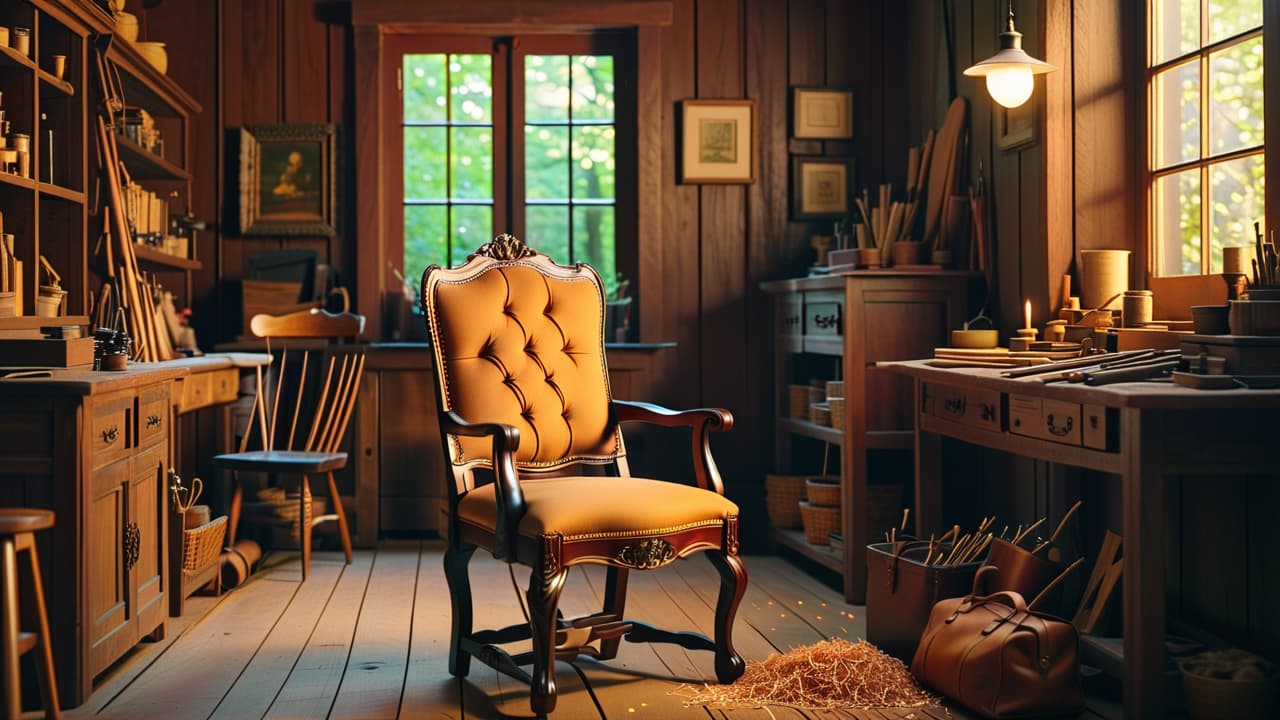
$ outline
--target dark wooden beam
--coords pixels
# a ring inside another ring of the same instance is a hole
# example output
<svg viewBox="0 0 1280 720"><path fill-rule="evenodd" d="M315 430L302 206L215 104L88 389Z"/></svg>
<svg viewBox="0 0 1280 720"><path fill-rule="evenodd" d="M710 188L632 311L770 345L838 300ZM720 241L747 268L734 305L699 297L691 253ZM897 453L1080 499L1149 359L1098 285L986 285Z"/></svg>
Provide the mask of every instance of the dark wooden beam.
<svg viewBox="0 0 1280 720"><path fill-rule="evenodd" d="M643 0L602 2L586 0L531 0L515 3L504 0L435 0L427 4L417 0L356 0L352 5L352 22L356 25L380 25L392 33L398 28L420 32L426 27L443 27L472 26L487 32L517 30L522 33L537 32L564 32L605 27L670 26L672 19L672 6L670 0Z"/></svg>

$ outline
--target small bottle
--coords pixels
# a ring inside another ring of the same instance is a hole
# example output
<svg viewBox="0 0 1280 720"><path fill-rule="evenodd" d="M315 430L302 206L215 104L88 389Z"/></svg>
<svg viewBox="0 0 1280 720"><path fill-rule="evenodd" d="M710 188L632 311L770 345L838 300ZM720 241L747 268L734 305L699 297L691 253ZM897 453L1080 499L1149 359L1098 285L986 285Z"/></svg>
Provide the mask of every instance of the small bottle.
<svg viewBox="0 0 1280 720"><path fill-rule="evenodd" d="M1153 296L1151 290L1128 290L1124 292L1122 308L1123 314L1123 322L1125 327L1141 327L1152 322L1153 306Z"/></svg>

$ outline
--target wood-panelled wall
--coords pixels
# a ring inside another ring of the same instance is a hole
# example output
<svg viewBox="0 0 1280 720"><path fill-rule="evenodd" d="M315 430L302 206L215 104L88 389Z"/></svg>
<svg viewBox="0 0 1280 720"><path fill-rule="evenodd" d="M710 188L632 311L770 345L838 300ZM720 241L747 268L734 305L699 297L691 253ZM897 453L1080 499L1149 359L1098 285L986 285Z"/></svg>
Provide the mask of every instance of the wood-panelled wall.
<svg viewBox="0 0 1280 720"><path fill-rule="evenodd" d="M719 405L735 412L736 428L714 441L731 494L743 507L750 527L763 527L763 475L772 467L772 309L758 282L802 275L813 260L807 237L830 231L827 223L793 222L788 208L792 155L854 156L858 187L904 183L906 150L939 125L950 100L950 79L971 104L969 169L975 180L981 165L994 210L995 288L988 311L1007 334L1019 323L1023 298L1032 300L1037 325L1046 320L1079 248L1132 247L1134 285L1142 280L1138 147L1132 119L1142 103L1133 90L1142 16L1140 0L1017 0L1014 5L1027 50L1060 68L1037 83L1037 141L1011 152L998 148L1000 120L980 81L959 76L969 64L994 53L1003 18L1004 0L672 0L672 24L638 31L640 53L661 59L641 68L640 105L659 107L660 127L641 128L640 189L655 230L640 238L639 304L642 341L677 341L654 381L666 391L655 399L680 406ZM356 79L349 3L324 0L170 0L144 13L144 38L170 42L170 72L206 109L193 125L194 210L199 217L218 221L218 232L201 234L198 251L205 268L195 278L195 322L203 346L239 333L239 281L247 255L273 247L315 247L349 287L355 283L357 255L376 242L354 232L355 182L341 186L341 234L333 239L241 238L221 230L235 185L236 164L226 162L228 134L249 123L332 122L342 125L342 178L354 178L354 140ZM1262 480L1224 489L1187 480L1179 496L1181 610L1258 649L1278 651L1280 632L1266 620L1260 599L1274 598L1259 562L1278 548L1257 498L1276 494ZM686 185L677 183L676 130L680 99L754 98L760 146L755 182L748 185ZM987 488L985 509L1028 520L1082 490L1101 507L1085 532L1119 524L1115 484L998 458L965 456L988 477L1008 477L1004 487ZM795 86L846 86L855 90L853 142L791 140L789 91ZM1248 554L1231 550L1247 538ZM1229 571L1213 575L1227 555Z"/></svg>
<svg viewBox="0 0 1280 720"><path fill-rule="evenodd" d="M169 43L169 74L201 103L205 111L192 122L193 210L198 218L211 222L213 231L198 234L197 254L204 267L193 278L193 320L201 347L232 339L242 332L239 285L249 256L263 250L295 247L316 249L322 262L335 267L340 282L349 284L354 280L355 236L350 230L355 188L342 169L353 167L354 156L349 138L339 138L339 234L333 238L243 237L235 234L234 205L238 172L237 160L232 157L235 135L242 126L260 123L350 123L349 90L351 86L349 4L314 0L170 0L142 13L143 38Z"/></svg>
<svg viewBox="0 0 1280 720"><path fill-rule="evenodd" d="M842 0L672 0L673 24L640 32L639 41L657 49L662 63L641 69L641 100L661 106L659 142L641 146L642 191L660 207L659 231L640 239L641 267L637 285L642 340L678 342L658 371L656 386L667 388L660 400L683 406L719 405L735 412L736 429L715 441L732 493L750 516L763 520L763 475L772 466L772 307L757 287L760 281L803 275L813 259L809 235L830 232L830 222L791 222L789 211L790 158L794 155L855 156L858 185L905 180L908 96L906 47L900 40L907 6L887 0L853 3ZM368 159L354 157L354 67L349 3L318 0L171 0L145 12L144 38L170 41L170 72L206 109L193 125L196 215L218 221L218 231L201 235L198 253L204 265L194 282L195 322L202 346L233 338L240 332L239 283L249 254L276 247L312 247L334 267L355 298L356 253L369 251L376 239L356 236L354 181L343 184L341 197L342 234L332 239L238 237L228 219L238 172L228 144L240 126L255 123L333 122L342 126L342 179L355 178L355 165ZM755 98L760 142L756 182L748 185L686 185L677 183L675 136L679 101L685 98ZM797 141L789 138L790 89L794 86L843 86L855 90L853 142Z"/></svg>

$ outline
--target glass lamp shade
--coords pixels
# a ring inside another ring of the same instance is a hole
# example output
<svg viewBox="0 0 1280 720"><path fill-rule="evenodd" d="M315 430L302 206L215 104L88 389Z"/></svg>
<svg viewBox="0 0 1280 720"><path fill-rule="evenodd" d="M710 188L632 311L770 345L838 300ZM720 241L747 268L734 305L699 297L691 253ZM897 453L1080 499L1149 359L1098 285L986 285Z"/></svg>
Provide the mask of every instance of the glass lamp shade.
<svg viewBox="0 0 1280 720"><path fill-rule="evenodd" d="M1010 18L1009 29L999 35L1001 50L994 55L966 69L963 74L972 77L985 77L988 92L997 103L1008 108L1018 107L1029 99L1034 89L1034 75L1043 74L1056 70L1054 66L1031 57L1021 47L1022 35L1015 30Z"/></svg>
<svg viewBox="0 0 1280 720"><path fill-rule="evenodd" d="M997 103L1007 108L1015 108L1025 103L1031 97L1034 87L1034 77L1030 67L1026 65L1010 65L992 69L986 76L986 86L989 94Z"/></svg>

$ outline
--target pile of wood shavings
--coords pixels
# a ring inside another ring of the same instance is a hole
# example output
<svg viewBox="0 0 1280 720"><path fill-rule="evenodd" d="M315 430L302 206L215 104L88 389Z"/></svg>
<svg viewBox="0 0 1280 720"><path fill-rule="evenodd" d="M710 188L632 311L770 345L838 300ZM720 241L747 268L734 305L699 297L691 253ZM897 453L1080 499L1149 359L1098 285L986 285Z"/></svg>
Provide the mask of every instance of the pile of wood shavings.
<svg viewBox="0 0 1280 720"><path fill-rule="evenodd" d="M783 705L805 709L834 709L913 708L937 705L940 700L920 688L904 664L861 639L854 643L836 638L813 645L793 649L784 654L774 654L762 661L749 662L742 677L730 685L681 686L674 691L689 705L714 703L729 706Z"/></svg>

